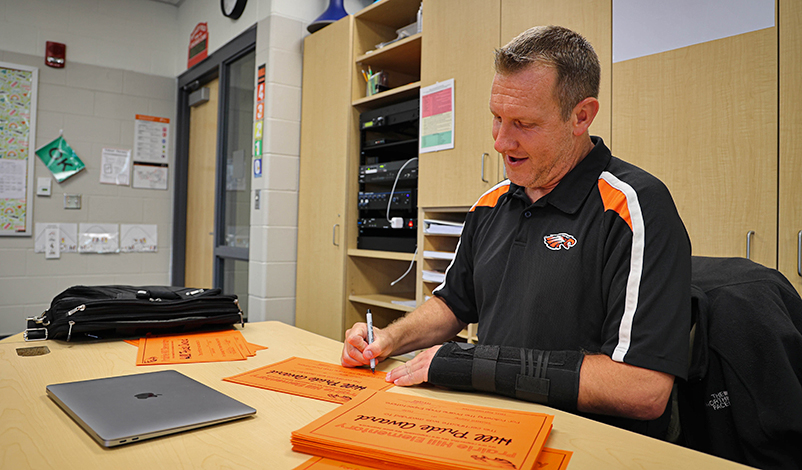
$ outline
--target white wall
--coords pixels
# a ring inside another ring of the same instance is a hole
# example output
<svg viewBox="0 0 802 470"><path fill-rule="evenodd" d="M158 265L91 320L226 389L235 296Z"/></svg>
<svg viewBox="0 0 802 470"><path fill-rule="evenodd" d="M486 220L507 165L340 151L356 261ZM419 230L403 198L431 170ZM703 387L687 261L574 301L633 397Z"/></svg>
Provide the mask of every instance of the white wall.
<svg viewBox="0 0 802 470"><path fill-rule="evenodd" d="M46 40L67 44L67 65L73 62L168 77L177 77L175 65L176 45L179 41L176 26L179 10L171 5L145 0L0 0L0 50L44 57ZM186 0L191 3L199 0Z"/></svg>

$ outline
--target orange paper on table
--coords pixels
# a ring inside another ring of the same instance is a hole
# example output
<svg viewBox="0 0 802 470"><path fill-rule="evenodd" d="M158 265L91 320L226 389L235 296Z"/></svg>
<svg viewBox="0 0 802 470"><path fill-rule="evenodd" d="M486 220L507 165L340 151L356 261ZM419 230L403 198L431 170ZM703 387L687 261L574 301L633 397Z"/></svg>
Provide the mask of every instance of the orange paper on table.
<svg viewBox="0 0 802 470"><path fill-rule="evenodd" d="M246 341L245 343L248 353L248 357L252 357L256 355L256 352L260 350L265 350L269 347L259 345L252 343ZM139 339L129 339L123 341L136 347L140 346L139 345Z"/></svg>
<svg viewBox="0 0 802 470"><path fill-rule="evenodd" d="M364 391L348 403L328 413L293 433L291 439L293 450L342 461L384 469L418 468L459 470L464 469L485 470L491 467L515 469L533 469L552 426L553 416L541 413L500 409L392 393Z"/></svg>
<svg viewBox="0 0 802 470"><path fill-rule="evenodd" d="M339 365L295 357L286 360L223 379L227 381L336 403L346 403L363 390L385 390L393 386L385 381L386 373L377 371L374 375L367 369L346 368Z"/></svg>
<svg viewBox="0 0 802 470"><path fill-rule="evenodd" d="M140 339L138 343L137 365L172 364L244 360L256 353L250 351L247 343L241 333L237 329L211 332L191 333L180 335L164 335L148 336Z"/></svg>
<svg viewBox="0 0 802 470"><path fill-rule="evenodd" d="M573 452L563 450L544 447L538 456L535 467L539 470L566 470ZM322 457L313 457L294 469L295 470L380 470L380 467L372 467L339 461Z"/></svg>

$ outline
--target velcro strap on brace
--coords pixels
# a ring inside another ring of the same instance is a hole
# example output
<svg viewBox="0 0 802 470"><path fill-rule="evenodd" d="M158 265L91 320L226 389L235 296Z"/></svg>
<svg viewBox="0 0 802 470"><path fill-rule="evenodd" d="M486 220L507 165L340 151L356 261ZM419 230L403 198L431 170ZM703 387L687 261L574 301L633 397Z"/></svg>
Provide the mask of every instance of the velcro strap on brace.
<svg viewBox="0 0 802 470"><path fill-rule="evenodd" d="M515 396L519 399L541 403L547 403L549 395L550 381L545 377L548 370L549 351L537 351L537 361L534 360L534 350L526 350L521 347L521 373L516 376L515 391ZM536 361L537 366L535 371L532 370ZM528 363L528 370L524 365Z"/></svg>
<svg viewBox="0 0 802 470"><path fill-rule="evenodd" d="M496 367L499 355L499 346L489 346L479 345L474 348L471 380L473 388L479 391L490 392L495 392L496 388L495 383Z"/></svg>
<svg viewBox="0 0 802 470"><path fill-rule="evenodd" d="M584 355L578 351L544 351L531 349L493 346L476 346L468 344L451 342L443 345L432 360L429 371L429 382L433 384L461 390L474 390L497 393L519 399L541 403L572 411L576 410L579 385L579 374Z"/></svg>

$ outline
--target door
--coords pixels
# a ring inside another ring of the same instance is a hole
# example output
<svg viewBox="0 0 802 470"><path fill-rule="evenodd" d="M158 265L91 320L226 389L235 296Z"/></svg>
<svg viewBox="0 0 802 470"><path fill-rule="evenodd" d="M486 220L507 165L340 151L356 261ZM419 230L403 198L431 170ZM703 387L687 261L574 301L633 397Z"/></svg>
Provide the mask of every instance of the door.
<svg viewBox="0 0 802 470"><path fill-rule="evenodd" d="M251 172L254 120L254 96L256 85L255 54L256 30L254 26L178 77L178 116L176 128L175 189L173 237L172 284L203 288L221 288L225 294L237 294L240 306L247 317L251 184Z"/></svg>
<svg viewBox="0 0 802 470"><path fill-rule="evenodd" d="M217 157L218 99L218 78L202 86L208 89L209 100L190 109L189 153L188 158L186 237L185 287L209 288L213 287L215 194L210 188L214 188L216 183Z"/></svg>
<svg viewBox="0 0 802 470"><path fill-rule="evenodd" d="M224 111L219 122L218 139L223 139L218 146L221 153L217 161L217 183L214 249L214 281L216 286L222 287L224 292L237 294L241 308L247 313L249 282L248 269L250 241L251 173L254 119L255 71L255 52L251 50L222 64L220 93Z"/></svg>

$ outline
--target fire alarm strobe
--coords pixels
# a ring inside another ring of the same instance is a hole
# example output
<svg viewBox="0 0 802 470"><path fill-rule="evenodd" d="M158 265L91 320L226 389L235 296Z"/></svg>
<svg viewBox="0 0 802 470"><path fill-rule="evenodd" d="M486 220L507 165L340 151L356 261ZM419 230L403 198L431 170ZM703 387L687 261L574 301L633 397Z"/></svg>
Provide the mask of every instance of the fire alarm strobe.
<svg viewBox="0 0 802 470"><path fill-rule="evenodd" d="M66 61L66 45L62 43L47 41L46 46L45 65L56 68L64 68Z"/></svg>

